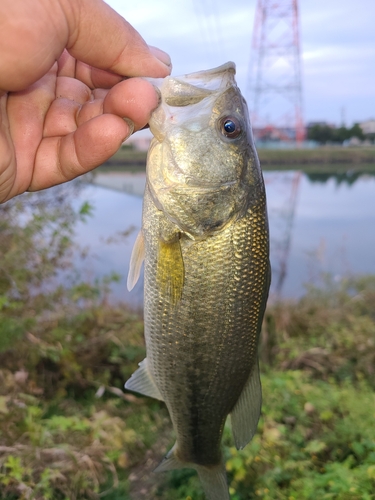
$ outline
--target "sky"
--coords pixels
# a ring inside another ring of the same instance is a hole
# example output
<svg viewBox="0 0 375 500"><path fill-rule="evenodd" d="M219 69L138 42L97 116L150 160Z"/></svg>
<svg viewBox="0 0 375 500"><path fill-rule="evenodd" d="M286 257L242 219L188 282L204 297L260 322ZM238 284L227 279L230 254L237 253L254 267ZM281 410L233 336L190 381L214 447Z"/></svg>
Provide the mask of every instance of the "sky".
<svg viewBox="0 0 375 500"><path fill-rule="evenodd" d="M333 124L350 126L354 123L375 118L375 0L299 0L301 57L303 100L303 114L305 123L316 121L326 121ZM110 5L133 25L150 45L154 45L168 52L172 58L173 68L172 74L176 76L218 66L230 60L235 61L237 68L237 82L250 107L252 102L249 86L252 34L257 0L132 0L106 0Z"/></svg>

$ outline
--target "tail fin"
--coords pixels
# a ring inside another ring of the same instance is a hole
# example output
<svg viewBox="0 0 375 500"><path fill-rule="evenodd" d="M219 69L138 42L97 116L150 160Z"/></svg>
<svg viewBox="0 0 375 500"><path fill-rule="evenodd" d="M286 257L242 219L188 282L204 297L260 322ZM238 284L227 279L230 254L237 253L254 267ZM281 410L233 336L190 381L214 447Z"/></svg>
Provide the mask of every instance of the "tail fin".
<svg viewBox="0 0 375 500"><path fill-rule="evenodd" d="M228 489L226 473L224 464L215 467L211 467L197 466L195 467L197 471L202 484L203 488L208 500L230 500L229 492Z"/></svg>
<svg viewBox="0 0 375 500"><path fill-rule="evenodd" d="M183 463L179 461L175 454L176 444L173 447L155 470L153 472L163 472L176 469L186 468L194 468L197 472L208 500L230 500L227 482L226 472L224 464L209 467L198 465L191 463Z"/></svg>

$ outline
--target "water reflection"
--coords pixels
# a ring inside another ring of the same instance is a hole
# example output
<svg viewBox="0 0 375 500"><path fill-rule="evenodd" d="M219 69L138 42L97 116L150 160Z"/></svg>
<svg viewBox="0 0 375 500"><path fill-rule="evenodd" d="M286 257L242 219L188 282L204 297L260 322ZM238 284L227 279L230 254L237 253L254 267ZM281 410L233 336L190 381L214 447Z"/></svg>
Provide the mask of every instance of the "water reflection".
<svg viewBox="0 0 375 500"><path fill-rule="evenodd" d="M359 179L365 176L375 177L375 172L366 173L355 170L348 170L348 171L336 173L308 173L307 176L311 182L325 183L332 179L334 180L337 185L344 184L353 185Z"/></svg>
<svg viewBox="0 0 375 500"><path fill-rule="evenodd" d="M112 301L123 301L135 307L141 307L143 303L143 288L140 281L130 294L126 287L126 280L131 252L136 236L140 229L142 205L142 197L131 195L119 191L88 184L75 202L79 206L84 200L90 202L94 206L93 215L86 223L78 223L76 230L76 240L79 246L88 248L85 259L77 261L80 267L80 273L84 278L89 279L101 278L110 273L115 272L121 276L120 282L112 284L112 297ZM122 236L125 231L126 236Z"/></svg>
<svg viewBox="0 0 375 500"><path fill-rule="evenodd" d="M305 174L295 171L274 171L265 173L271 233L271 261L273 269L273 280L270 295L281 295L285 297L297 297L303 294L306 283L318 283L322 272L329 272L337 279L348 274L375 273L375 215L374 210L375 176L370 174L341 177L345 174ZM81 224L77 229L77 240L82 244L91 246L92 254L85 264L86 272L95 277L114 271L122 275L121 281L114 286L113 299L125 301L135 306L142 306L142 279L129 295L126 289L126 278L131 251L136 235L140 228L142 201L141 197L89 184L81 194L77 203L87 199L95 206L94 217L86 224ZM131 233L124 239L109 244L107 239L116 234L130 229ZM137 192L144 183L144 175L141 181L138 173L136 180ZM132 173L125 178L124 185L130 185ZM116 178L117 187L121 182Z"/></svg>
<svg viewBox="0 0 375 500"><path fill-rule="evenodd" d="M291 205L291 191L296 178L296 172L280 173L266 173L267 194L268 198L271 236L271 259L274 269L274 284L273 293L279 291L284 296L298 296L302 294L306 283L318 283L322 273L331 273L338 281L341 277L353 274L375 272L375 214L374 209L375 177L366 175L359 177L354 184L338 183L336 178L332 176L323 184L311 182L309 176L301 174L294 200L294 206ZM279 251L284 238L290 238L288 251L283 253ZM281 287L277 291L278 281L284 272L285 276ZM283 272L283 265L288 269Z"/></svg>

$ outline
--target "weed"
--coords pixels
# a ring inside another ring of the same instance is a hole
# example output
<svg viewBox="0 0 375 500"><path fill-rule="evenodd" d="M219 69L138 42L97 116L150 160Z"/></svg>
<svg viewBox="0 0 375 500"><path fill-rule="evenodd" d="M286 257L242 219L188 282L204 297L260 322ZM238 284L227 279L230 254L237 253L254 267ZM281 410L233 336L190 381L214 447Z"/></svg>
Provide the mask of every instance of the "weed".
<svg viewBox="0 0 375 500"><path fill-rule="evenodd" d="M76 500L105 498L109 500L159 498L163 500L203 500L204 496L196 474L188 469L157 476L151 473L173 442L171 426L164 404L123 392L123 385L144 357L143 324L140 317L124 307L112 308L104 301L108 280L101 284L76 281L63 288L55 276L71 267L72 235L75 222L90 213L87 203L76 213L71 209L63 187L52 198L44 193L0 206L0 500ZM252 441L242 452L234 449L229 420L224 431L223 447L232 500L312 500L316 498L342 500L375 500L375 376L375 276L345 280L337 286L328 276L324 288L310 288L300 301L274 304L268 308L264 324L261 349L264 405L258 431Z"/></svg>

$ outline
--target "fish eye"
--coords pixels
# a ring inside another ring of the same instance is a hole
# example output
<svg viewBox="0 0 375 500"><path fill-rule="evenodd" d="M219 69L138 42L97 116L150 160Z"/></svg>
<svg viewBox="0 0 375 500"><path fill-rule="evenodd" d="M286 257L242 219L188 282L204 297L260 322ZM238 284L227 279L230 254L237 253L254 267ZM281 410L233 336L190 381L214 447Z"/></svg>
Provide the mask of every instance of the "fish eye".
<svg viewBox="0 0 375 500"><path fill-rule="evenodd" d="M230 139L234 139L236 138L241 134L242 130L241 126L237 118L228 116L230 117L225 117L220 120L220 132L226 137Z"/></svg>

